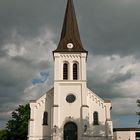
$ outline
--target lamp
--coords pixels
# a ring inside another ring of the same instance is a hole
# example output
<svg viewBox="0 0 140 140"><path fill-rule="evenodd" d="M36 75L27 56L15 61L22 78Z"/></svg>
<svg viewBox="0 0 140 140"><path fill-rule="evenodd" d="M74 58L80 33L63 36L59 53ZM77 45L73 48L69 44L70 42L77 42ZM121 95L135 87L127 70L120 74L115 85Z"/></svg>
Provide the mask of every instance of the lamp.
<svg viewBox="0 0 140 140"><path fill-rule="evenodd" d="M55 134L57 130L57 126L55 125L54 125L54 130Z"/></svg>
<svg viewBox="0 0 140 140"><path fill-rule="evenodd" d="M87 130L87 125L85 123L84 128L84 132L88 131Z"/></svg>

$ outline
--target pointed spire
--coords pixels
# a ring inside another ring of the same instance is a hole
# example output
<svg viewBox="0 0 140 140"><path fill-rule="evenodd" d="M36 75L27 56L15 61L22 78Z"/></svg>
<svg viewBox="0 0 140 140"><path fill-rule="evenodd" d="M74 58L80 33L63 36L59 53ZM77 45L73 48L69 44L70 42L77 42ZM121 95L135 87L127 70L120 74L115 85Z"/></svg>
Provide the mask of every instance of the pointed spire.
<svg viewBox="0 0 140 140"><path fill-rule="evenodd" d="M63 25L62 29L61 36L58 47L57 48L54 52L70 52L68 51L73 52L88 52L83 48L82 43L80 37L79 31L77 23L76 16L74 8L73 0L68 0L65 14ZM70 48L66 46L68 45L66 44L71 43L73 44L73 48L70 49Z"/></svg>

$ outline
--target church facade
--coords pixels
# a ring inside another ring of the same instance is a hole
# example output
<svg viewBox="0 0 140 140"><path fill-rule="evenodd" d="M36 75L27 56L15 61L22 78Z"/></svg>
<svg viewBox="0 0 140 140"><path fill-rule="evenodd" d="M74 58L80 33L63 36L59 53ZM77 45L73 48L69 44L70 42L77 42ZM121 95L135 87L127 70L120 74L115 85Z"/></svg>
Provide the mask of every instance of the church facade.
<svg viewBox="0 0 140 140"><path fill-rule="evenodd" d="M108 100L104 100L94 93L94 92L87 88L86 65L88 53L82 45L81 41L75 13L73 2L72 0L68 0L64 19L61 36L58 46L53 52L54 64L54 84L52 89L51 89L40 98L34 101L30 101L31 114L30 116L29 125L28 140L112 140L113 136L113 131L111 118L110 114L111 106L111 102Z"/></svg>

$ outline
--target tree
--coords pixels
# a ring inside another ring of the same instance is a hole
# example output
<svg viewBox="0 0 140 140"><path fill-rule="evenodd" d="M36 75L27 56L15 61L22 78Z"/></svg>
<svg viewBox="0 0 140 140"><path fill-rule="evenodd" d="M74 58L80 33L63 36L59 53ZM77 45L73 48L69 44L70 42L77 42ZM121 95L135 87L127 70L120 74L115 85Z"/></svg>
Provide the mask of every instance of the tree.
<svg viewBox="0 0 140 140"><path fill-rule="evenodd" d="M139 108L140 110L140 99L138 100L137 101L137 105ZM138 113L137 111L137 115L139 116L139 125L140 123L140 111Z"/></svg>
<svg viewBox="0 0 140 140"><path fill-rule="evenodd" d="M7 132L7 139L10 140L25 140L27 139L28 127L28 122L30 115L30 109L29 104L25 104L27 105L19 105L19 106L16 110L12 112L12 119L7 122L6 130Z"/></svg>
<svg viewBox="0 0 140 140"><path fill-rule="evenodd" d="M5 130L0 130L0 140L6 140L7 131Z"/></svg>

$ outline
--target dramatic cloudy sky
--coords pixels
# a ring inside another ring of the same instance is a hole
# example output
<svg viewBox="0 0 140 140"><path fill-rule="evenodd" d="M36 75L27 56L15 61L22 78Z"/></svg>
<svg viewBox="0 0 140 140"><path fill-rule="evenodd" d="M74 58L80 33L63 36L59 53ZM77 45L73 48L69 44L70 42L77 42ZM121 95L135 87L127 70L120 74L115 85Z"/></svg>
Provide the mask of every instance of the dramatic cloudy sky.
<svg viewBox="0 0 140 140"><path fill-rule="evenodd" d="M85 49L89 51L87 66L88 76L87 74L88 83L88 87L95 91L101 98L111 99L112 103L112 116L114 124L114 127L137 127L138 118L135 113L138 109L136 105L136 101L140 96L140 19L140 0L74 0L81 37ZM66 0L18 0L0 0L0 127L4 127L6 122L10 117L10 113L20 104L28 103L30 99L35 99L41 96L46 91L52 87L53 79L53 61L52 52L57 46L59 40L66 4Z"/></svg>

